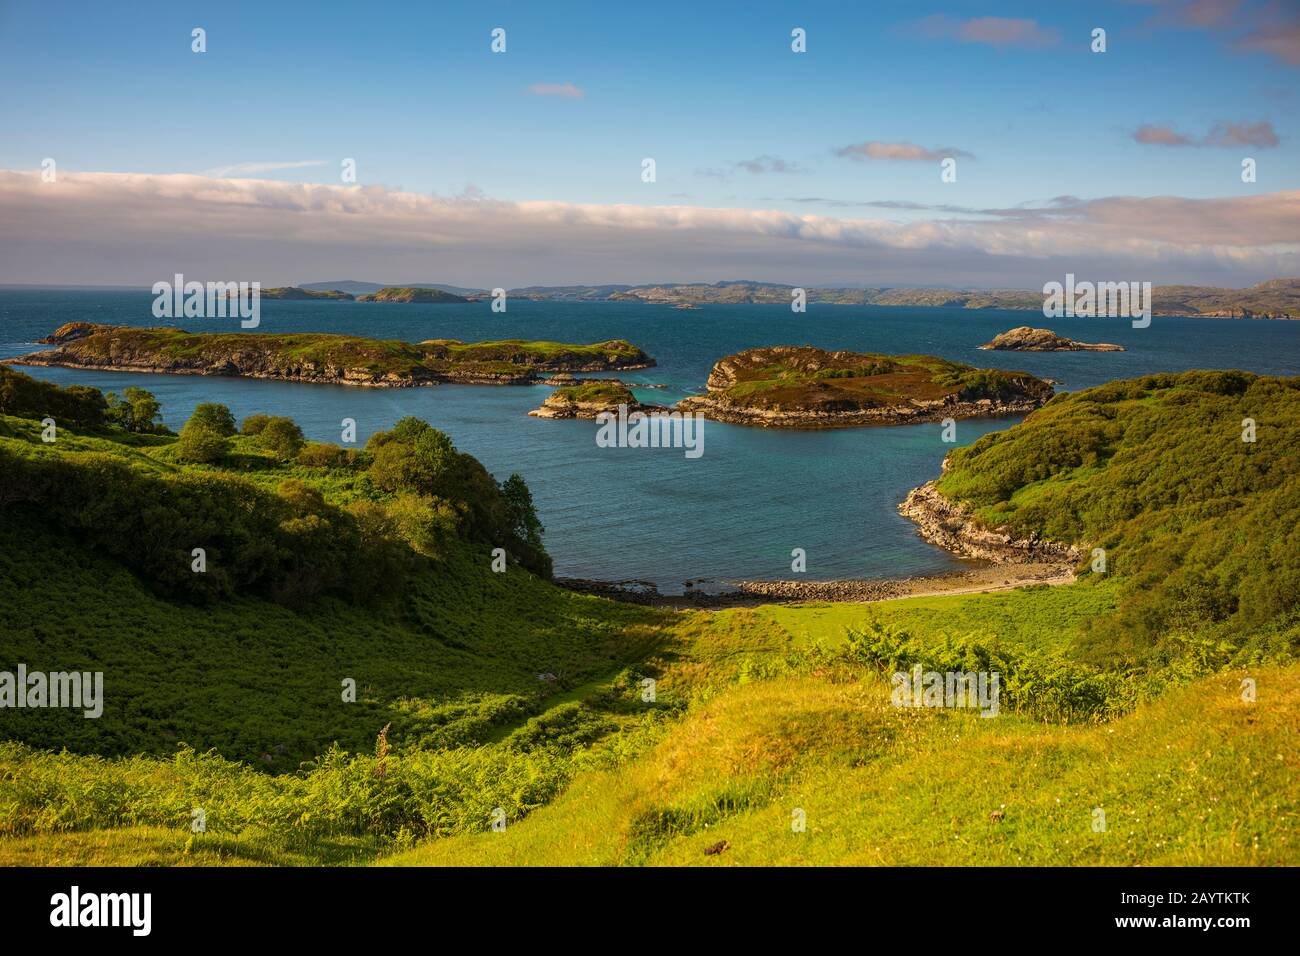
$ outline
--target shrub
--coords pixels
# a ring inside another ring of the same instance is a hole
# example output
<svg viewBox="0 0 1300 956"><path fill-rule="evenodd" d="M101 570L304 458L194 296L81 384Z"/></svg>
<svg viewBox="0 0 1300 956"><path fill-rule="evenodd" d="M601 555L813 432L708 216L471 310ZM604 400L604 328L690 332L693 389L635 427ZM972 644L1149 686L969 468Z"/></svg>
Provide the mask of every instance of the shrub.
<svg viewBox="0 0 1300 956"><path fill-rule="evenodd" d="M256 413L245 418L241 427L241 433L246 436L255 436L260 435L271 419L268 415L260 413Z"/></svg>
<svg viewBox="0 0 1300 956"><path fill-rule="evenodd" d="M205 423L192 418L182 430L175 447L177 456L180 460L193 463L211 464L225 457L230 452L230 444L228 438Z"/></svg>
<svg viewBox="0 0 1300 956"><path fill-rule="evenodd" d="M225 405L214 403L200 403L194 410L187 424L204 426L222 437L228 437L236 434L236 429L234 417L229 408Z"/></svg>
<svg viewBox="0 0 1300 956"><path fill-rule="evenodd" d="M259 433L261 444L282 460L288 460L296 458L304 446L304 437L300 427L289 417L275 416L269 419Z"/></svg>
<svg viewBox="0 0 1300 956"><path fill-rule="evenodd" d="M0 364L0 414L39 420L48 416L54 418L57 423L90 428L102 426L107 422L107 402L103 394L96 389L77 385L64 388L32 377Z"/></svg>
<svg viewBox="0 0 1300 956"><path fill-rule="evenodd" d="M298 463L304 467L321 468L336 468L349 466L355 462L357 457L355 452L330 443L308 443L301 451L298 456Z"/></svg>

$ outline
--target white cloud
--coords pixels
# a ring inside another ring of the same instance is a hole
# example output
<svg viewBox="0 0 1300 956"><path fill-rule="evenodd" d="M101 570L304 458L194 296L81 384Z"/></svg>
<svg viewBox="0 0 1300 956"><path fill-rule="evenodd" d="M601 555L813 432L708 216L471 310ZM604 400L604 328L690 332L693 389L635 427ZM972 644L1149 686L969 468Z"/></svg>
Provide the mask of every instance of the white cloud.
<svg viewBox="0 0 1300 956"><path fill-rule="evenodd" d="M1300 274L1300 190L1220 199L1114 197L1086 200L1063 197L1044 205L978 210L976 216L936 209L936 218L900 222L882 218L841 218L776 210L497 200L482 196L436 197L387 189L179 175L61 173L56 183L42 183L37 172L0 171L0 282L146 283L177 271L216 278L229 276L281 283L332 275L437 274L445 281L485 287L596 281L712 280L738 274L797 284L832 282L914 282L1034 286L1059 272L1119 274L1136 279L1246 284L1269 276Z"/></svg>
<svg viewBox="0 0 1300 956"><path fill-rule="evenodd" d="M550 84L544 83L534 84L528 87L528 93L539 96L549 96L579 99L585 98L585 91L570 82L561 84Z"/></svg>
<svg viewBox="0 0 1300 956"><path fill-rule="evenodd" d="M973 154L966 151L949 147L939 147L928 149L917 144L906 142L867 141L842 147L835 149L836 155L857 160L872 159L898 161L938 161L950 157L974 158Z"/></svg>
<svg viewBox="0 0 1300 956"><path fill-rule="evenodd" d="M327 162L323 160L310 160L306 161L282 162L248 162L218 167L204 171L201 175L210 177L221 178L232 177L239 178L283 170L322 166Z"/></svg>

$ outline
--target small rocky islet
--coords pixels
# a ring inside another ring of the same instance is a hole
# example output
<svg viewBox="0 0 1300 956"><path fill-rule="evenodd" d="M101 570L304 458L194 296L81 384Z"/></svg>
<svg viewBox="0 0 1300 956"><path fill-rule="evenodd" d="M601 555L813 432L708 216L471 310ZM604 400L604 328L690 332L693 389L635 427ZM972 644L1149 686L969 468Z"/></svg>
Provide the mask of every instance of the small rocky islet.
<svg viewBox="0 0 1300 956"><path fill-rule="evenodd" d="M1083 343L1059 335L1048 329L1021 326L995 336L991 341L978 347L983 350L1016 351L1050 351L1054 352L1073 351L1113 352L1127 351L1123 346L1107 343Z"/></svg>
<svg viewBox="0 0 1300 956"><path fill-rule="evenodd" d="M680 400L676 410L699 413L719 422L767 427L822 428L911 423L1026 413L1039 407L1054 395L1052 385L1028 373L982 369L933 356L828 351L808 346L774 346L745 350L717 361L707 381L707 393Z"/></svg>
<svg viewBox="0 0 1300 956"><path fill-rule="evenodd" d="M618 380L586 380L576 384L564 384L549 395L540 408L528 412L530 416L553 419L595 419L603 413L618 414L621 406L628 414L635 412L648 413L669 411L663 406L642 403L637 400L628 386Z"/></svg>

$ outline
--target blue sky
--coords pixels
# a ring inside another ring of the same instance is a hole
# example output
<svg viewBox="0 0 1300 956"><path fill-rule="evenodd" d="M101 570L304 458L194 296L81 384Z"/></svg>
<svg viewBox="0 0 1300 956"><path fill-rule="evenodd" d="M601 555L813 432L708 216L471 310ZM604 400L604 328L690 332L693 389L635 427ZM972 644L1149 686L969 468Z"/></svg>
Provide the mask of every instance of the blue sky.
<svg viewBox="0 0 1300 956"><path fill-rule="evenodd" d="M908 223L950 214L942 211L860 205L880 202L983 209L1042 203L1057 197L1240 197L1300 189L1299 68L1284 33L1297 4L1243 0L1089 3L571 3L357 4L9 2L0 2L1 170L34 170L49 156L66 172L192 174L337 185L341 159L356 158L360 184L446 197L469 191L495 200L776 210L797 215L870 216ZM1278 145L1168 146L1135 143L1134 130L1148 124L1200 141L1219 123L1266 125ZM849 158L835 151L866 141L961 152L956 183L941 183L936 162ZM1013 42L984 42L983 18L1030 23ZM1239 164L1246 155L1258 161L1258 182L1242 184ZM807 29L808 53L791 53L791 28ZM1093 27L1107 29L1107 53L1088 50ZM507 53L489 51L492 28L507 30ZM657 182L640 182L641 158L657 160ZM207 53L191 53L190 30L207 30ZM529 89L569 85L582 95L539 95Z"/></svg>

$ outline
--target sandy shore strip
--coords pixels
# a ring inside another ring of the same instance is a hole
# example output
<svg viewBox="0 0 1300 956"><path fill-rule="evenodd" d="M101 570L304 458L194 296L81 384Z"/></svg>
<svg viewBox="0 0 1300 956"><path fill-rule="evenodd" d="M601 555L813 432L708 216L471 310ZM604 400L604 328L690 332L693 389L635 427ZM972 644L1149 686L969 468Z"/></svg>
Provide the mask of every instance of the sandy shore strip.
<svg viewBox="0 0 1300 956"><path fill-rule="evenodd" d="M715 594L690 585L682 595L662 595L653 583L641 581L596 581L585 579L557 578L555 583L572 590L656 608L705 610L805 602L819 603L830 602L865 603L903 598L1003 591L1033 585L1055 585L1072 583L1075 579L1072 566L1067 564L1023 563L980 563L971 567L945 573L896 579L856 579L829 581L725 581L730 589Z"/></svg>

